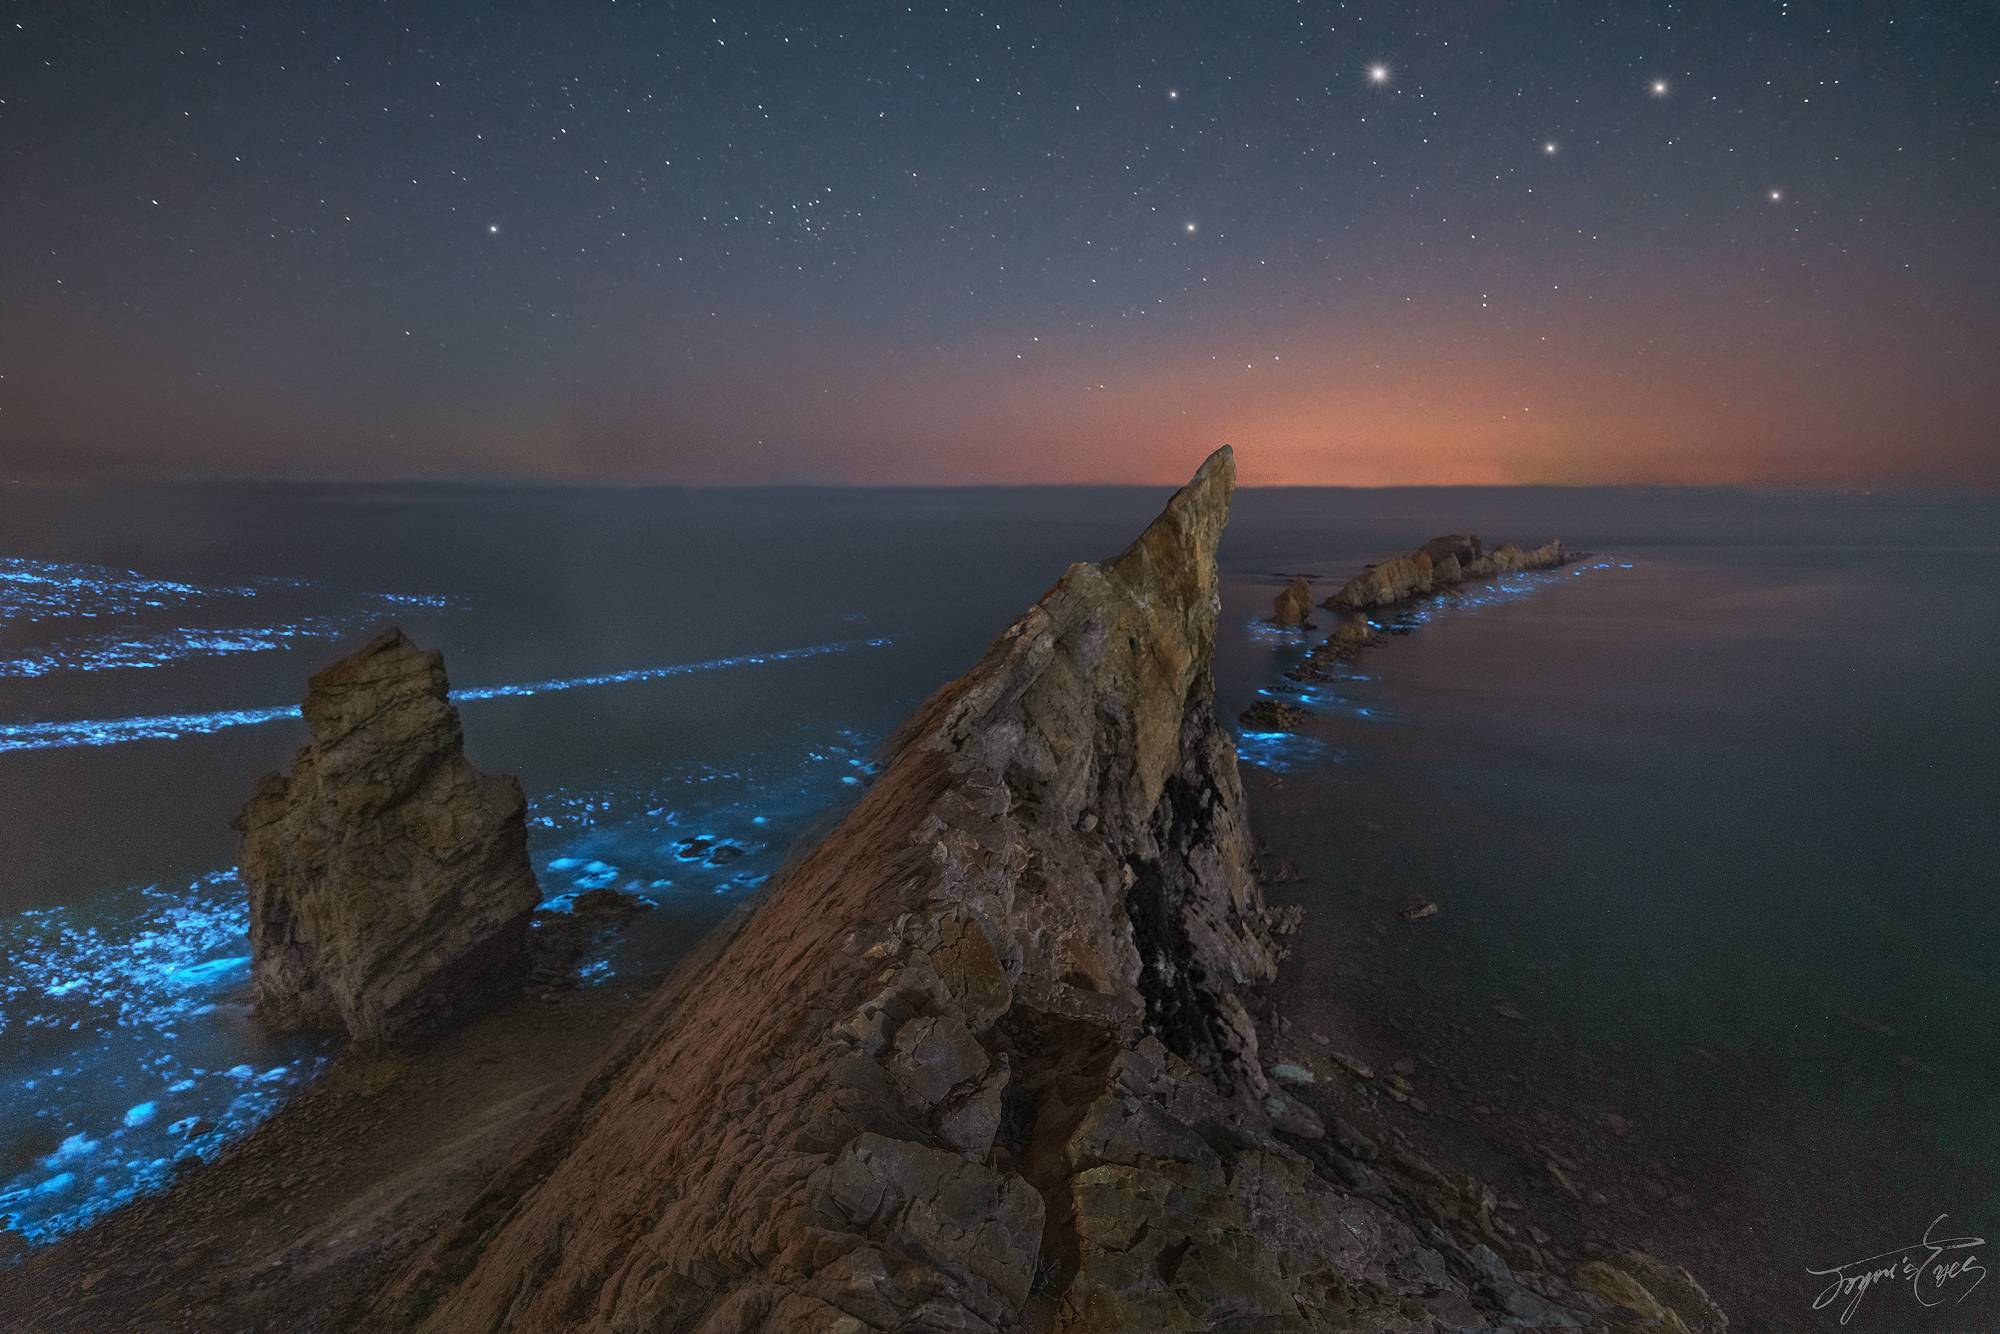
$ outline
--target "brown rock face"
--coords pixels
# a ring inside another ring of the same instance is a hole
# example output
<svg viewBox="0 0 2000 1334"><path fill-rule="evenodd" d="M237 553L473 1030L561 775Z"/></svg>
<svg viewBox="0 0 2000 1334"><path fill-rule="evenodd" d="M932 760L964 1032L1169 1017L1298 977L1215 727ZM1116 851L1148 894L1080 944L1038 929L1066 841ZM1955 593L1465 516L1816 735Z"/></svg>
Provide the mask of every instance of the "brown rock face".
<svg viewBox="0 0 2000 1334"><path fill-rule="evenodd" d="M1484 1328L1474 1291L1503 1291L1504 1264L1446 1259L1380 1204L1338 1184L1299 1148L1323 1146L1314 1114L1267 1083L1251 1012L1278 954L1253 869L1233 744L1215 716L1210 661L1218 604L1214 555L1234 483L1231 453L1214 454L1136 543L1114 561L1075 565L962 676L923 705L888 749L884 771L843 822L650 1002L600 1069L471 1207L377 1297L370 1322L389 1327L777 1334L781 1331L1145 1331ZM1504 1300L1547 1315L1518 1284Z"/></svg>
<svg viewBox="0 0 2000 1334"><path fill-rule="evenodd" d="M1456 561L1462 566L1478 559L1482 554L1482 544L1477 536L1465 534L1455 534L1433 538L1420 549L1420 553L1430 556L1434 564L1441 567L1448 560Z"/></svg>
<svg viewBox="0 0 2000 1334"><path fill-rule="evenodd" d="M540 897L526 850L524 796L516 778L481 774L465 759L459 715L449 702L443 660L392 629L311 679L303 711L312 736L287 775L267 775L239 817L241 873L250 890L253 997L259 1019L278 1029L343 1027L356 1042L379 1043L426 1028L520 977L529 917Z"/></svg>
<svg viewBox="0 0 2000 1334"><path fill-rule="evenodd" d="M1311 587L1308 579L1304 575L1294 577L1276 598L1271 623L1281 626L1303 625L1308 619L1311 611Z"/></svg>
<svg viewBox="0 0 2000 1334"><path fill-rule="evenodd" d="M1457 534L1433 538L1408 556L1393 558L1368 568L1327 599L1323 605L1334 610L1363 611L1382 609L1447 589L1467 579L1489 577L1497 573L1555 568L1577 558L1556 538L1529 552L1510 542L1487 554L1476 536Z"/></svg>

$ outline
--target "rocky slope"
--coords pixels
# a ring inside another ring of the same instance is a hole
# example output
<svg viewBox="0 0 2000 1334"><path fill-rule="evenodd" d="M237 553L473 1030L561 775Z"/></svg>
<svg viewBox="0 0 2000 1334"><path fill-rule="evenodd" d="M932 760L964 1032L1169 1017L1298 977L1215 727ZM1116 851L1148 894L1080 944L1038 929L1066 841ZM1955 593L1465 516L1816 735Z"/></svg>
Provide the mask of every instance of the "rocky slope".
<svg viewBox="0 0 2000 1334"><path fill-rule="evenodd" d="M640 1013L596 1073L467 1210L374 1299L371 1324L436 1329L752 1331L1417 1329L1578 1324L1607 1303L1556 1278L1520 1279L1487 1247L1404 1217L1375 1174L1355 1175L1312 1113L1270 1083L1260 1052L1260 989L1274 977L1280 948L1253 871L1232 739L1215 718L1209 663L1218 604L1214 556L1234 481L1227 449L1212 457L1132 547L1111 562L1076 565L971 670L923 705L890 749L884 772L848 817Z"/></svg>
<svg viewBox="0 0 2000 1334"><path fill-rule="evenodd" d="M250 889L253 997L257 1016L274 1029L343 1028L358 1043L381 1043L427 1028L521 978L530 915L540 897L527 854L523 789L514 777L481 774L466 760L459 716L449 701L443 660L392 629L311 679L303 712L313 740L300 750L289 775L267 774L239 818L241 875Z"/></svg>

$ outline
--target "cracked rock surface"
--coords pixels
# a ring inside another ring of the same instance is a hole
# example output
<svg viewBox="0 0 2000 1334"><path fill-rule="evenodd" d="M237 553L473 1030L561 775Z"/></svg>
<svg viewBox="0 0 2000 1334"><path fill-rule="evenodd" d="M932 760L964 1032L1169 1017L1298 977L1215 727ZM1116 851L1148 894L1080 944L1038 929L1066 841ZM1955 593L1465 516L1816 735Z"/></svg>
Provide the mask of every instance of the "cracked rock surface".
<svg viewBox="0 0 2000 1334"><path fill-rule="evenodd" d="M525 799L517 778L480 773L466 760L459 716L449 701L443 660L391 628L352 655L312 676L303 709L312 740L299 751L289 775L267 774L238 818L241 875L249 888L253 999L258 1018L274 1029L343 1029L358 1043L378 1044L430 1028L521 979L530 915L539 897L525 842Z"/></svg>
<svg viewBox="0 0 2000 1334"><path fill-rule="evenodd" d="M774 1334L778 1331L1421 1330L1582 1324L1573 1288L1554 1279L1517 1280L1493 1252L1421 1233L1367 1177L1343 1179L1317 1116L1267 1079L1258 1034L1282 949L1255 878L1233 743L1215 715L1210 660L1218 607L1215 555L1234 481L1228 449L1215 453L1133 545L1112 561L1074 566L963 675L922 706L890 745L880 777L841 823L660 990L567 1105L517 1148L512 1162L375 1296L370 1325L443 1331L515 1329Z"/></svg>

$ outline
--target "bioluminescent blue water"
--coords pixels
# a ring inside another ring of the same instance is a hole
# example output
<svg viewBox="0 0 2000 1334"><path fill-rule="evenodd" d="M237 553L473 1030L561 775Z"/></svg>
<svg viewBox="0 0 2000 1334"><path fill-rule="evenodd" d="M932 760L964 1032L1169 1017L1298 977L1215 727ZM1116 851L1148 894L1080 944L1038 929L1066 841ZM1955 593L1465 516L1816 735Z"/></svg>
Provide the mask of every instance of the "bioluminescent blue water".
<svg viewBox="0 0 2000 1334"><path fill-rule="evenodd" d="M1322 740L1295 732L1249 730L1240 731L1237 740L1238 754L1240 762L1279 772L1287 772L1303 767L1327 763L1334 757L1331 748Z"/></svg>
<svg viewBox="0 0 2000 1334"><path fill-rule="evenodd" d="M1299 732L1244 737L1241 754L1260 839L1308 877L1273 890L1308 908L1286 975L1309 991L1349 992L1359 947L1389 923L1381 986L1391 1004L1465 996L1455 1043L1489 1043L1495 991L1520 1004L1530 1056L1602 1076L1630 1118L1671 1106L1683 1157L1719 1144L1770 1179L1858 1180L1891 1142L1922 1158L1900 1182L1877 1171L1849 1205L1859 1224L1975 1211L1981 1194L1936 1164L1993 1159L1992 1038L1954 1020L2000 1004L2000 931L1983 886L1994 863L1996 595L1981 576L2000 544L2000 505L1984 499L1661 490L1439 488L1376 492L1239 490L1224 541L1217 705L1232 720L1264 692L1311 711ZM42 1240L163 1179L177 1157L212 1152L311 1079L320 1045L267 1040L242 1010L247 968L229 818L304 737L292 701L310 673L391 620L447 655L475 764L521 774L532 803L531 847L549 910L611 888L656 904L590 943L583 982L614 987L656 975L780 865L795 840L868 782L868 746L969 663L1074 561L1120 552L1165 497L1148 489L811 491L145 487L53 492L0 488L0 661L50 665L0 678L0 1221ZM1287 570L1309 572L1317 600L1371 561L1444 531L1603 551L1577 569L1488 580L1379 623L1385 641L1323 682L1284 678L1322 633L1260 629ZM1797 1235L1801 1265L1849 1252L1813 1242L1838 1200L1803 1219L1778 1200L1773 1234ZM268 629L325 621L342 636L212 652ZM1393 912L1409 891L1444 909L1406 934ZM1271 828L1266 789L1282 796L1283 827Z"/></svg>
<svg viewBox="0 0 2000 1334"><path fill-rule="evenodd" d="M152 740L171 740L298 718L302 715L297 705L275 705L258 708L100 719L0 723L0 753L84 746L97 747ZM892 642L884 637L806 646L692 662L667 664L623 671L454 690L452 700L462 703L507 698L523 698L566 691L663 680L680 676L797 661L858 648L880 648Z"/></svg>
<svg viewBox="0 0 2000 1334"><path fill-rule="evenodd" d="M643 668L581 676L552 678L526 683L453 690L453 699L460 702L541 695L563 691L658 681L684 675L804 660L859 648L882 648L891 643L891 639L879 637L821 644L684 663L675 663Z"/></svg>
<svg viewBox="0 0 2000 1334"><path fill-rule="evenodd" d="M1445 617L1471 615L1545 591L1565 578L1633 566L1629 563L1601 561L1554 571L1522 572L1458 586L1442 596L1385 611L1369 622L1377 631L1393 635L1410 634ZM1343 684L1370 679L1349 664L1337 664L1324 682L1301 683L1278 677L1255 688L1255 696L1297 704L1324 718L1342 717L1371 722L1388 721L1387 709L1377 700L1356 698ZM1325 740L1306 731L1270 731L1239 728L1237 742L1240 762L1283 774L1340 762L1343 754ZM1322 633L1275 626L1260 617L1242 626L1247 642L1273 651L1273 661L1288 666L1301 659Z"/></svg>
<svg viewBox="0 0 2000 1334"><path fill-rule="evenodd" d="M150 576L134 570L95 565L0 557L0 624L71 620L104 621L169 610L190 610L210 604L237 603L281 593L316 589L339 593L312 580L261 576L240 583L213 584ZM448 594L348 593L347 599L383 607L441 609L454 605ZM86 670L125 665L156 665L156 658L169 650L164 640L149 659L134 663L105 662L78 648L77 667ZM199 655L206 650L197 642L187 644L188 655Z"/></svg>
<svg viewBox="0 0 2000 1334"><path fill-rule="evenodd" d="M94 619L127 616L142 610L155 610L229 599L246 599L256 596L257 588L247 585L219 586L148 577L135 571L93 565L33 560L19 557L0 557L0 624L13 621L32 622L58 618Z"/></svg>
<svg viewBox="0 0 2000 1334"><path fill-rule="evenodd" d="M268 1039L246 1020L239 999L248 977L247 911L243 889L232 871L214 871L177 886L147 885L99 896L85 906L32 909L0 925L0 1165L0 1223L38 1241L85 1224L106 1210L170 1180L180 1159L211 1158L229 1141L254 1126L318 1068L323 1052L318 1041Z"/></svg>
<svg viewBox="0 0 2000 1334"><path fill-rule="evenodd" d="M268 1038L246 1014L249 955L245 890L232 870L218 870L173 887L147 884L98 896L80 905L30 910L0 925L0 1225L44 1242L169 1181L184 1159L211 1158L262 1120L321 1068L331 1048L324 1038ZM594 944L579 965L582 985L601 985L629 970L657 971L688 943L687 922L712 920L768 878L801 828L872 772L870 737L837 728L787 751L747 755L733 768L696 765L668 771L621 774L601 786L556 788L531 796L530 842L547 909L563 911L585 890L610 888L677 911L642 913Z"/></svg>
<svg viewBox="0 0 2000 1334"><path fill-rule="evenodd" d="M315 618L293 623L216 629L193 628L138 634L83 636L54 641L29 653L0 659L0 678L32 678L72 671L86 672L158 668L189 659L286 650L304 641L330 641L355 632L356 624L350 620Z"/></svg>

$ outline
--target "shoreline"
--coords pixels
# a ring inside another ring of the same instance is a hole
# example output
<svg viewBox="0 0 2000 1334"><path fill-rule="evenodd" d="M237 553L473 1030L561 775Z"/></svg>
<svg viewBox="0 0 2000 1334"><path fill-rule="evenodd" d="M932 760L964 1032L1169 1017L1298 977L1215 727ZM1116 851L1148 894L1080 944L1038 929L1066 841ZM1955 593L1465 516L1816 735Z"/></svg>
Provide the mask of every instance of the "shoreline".
<svg viewBox="0 0 2000 1334"><path fill-rule="evenodd" d="M1270 902L1304 910L1300 941L1273 992L1286 1024L1281 1052L1316 1075L1311 1106L1372 1140L1385 1160L1416 1148L1415 1179L1473 1177L1497 1190L1503 1216L1534 1219L1528 1240L1577 1264L1631 1242L1696 1274L1739 1329L1833 1328L1811 1304L1826 1282L1806 1271L1918 1234L1931 1216L1887 1218L1877 1204L1909 1195L1902 1149L1790 1096L1760 1068L1777 1051L1724 1033L1611 1036L1591 1029L1579 1046L1574 1015L1533 986L1500 989L1462 968L1461 906L1443 895L1446 930L1409 908L1408 889L1436 892L1430 877L1395 878L1396 845L1435 837L1434 804L1456 801L1442 780L1426 787L1421 764L1397 776L1312 765L1246 767L1244 781L1262 858L1283 874L1266 880ZM1907 1286L1864 1301L1846 1328L1858 1331L1957 1331L1952 1311L1913 1304ZM1307 747L1342 748L1355 732L1349 715L1300 709L1288 728ZM1302 693L1282 654L1263 678L1264 702ZM1672 1101L1649 1099L1629 1079L1636 1062L1677 1086ZM1839 1022L1874 1035L1890 1033L1880 1023L1840 1012ZM1421 624L1400 626L1369 642L1368 652L1390 653L1389 634L1412 634ZM1977 1163L1935 1167L1936 1173L1976 1180ZM1394 659L1370 661L1365 671L1388 678L1397 672ZM1402 606L1405 612L1452 600L1456 590Z"/></svg>

